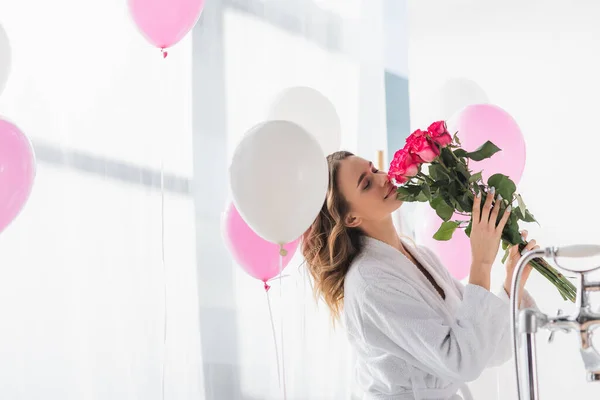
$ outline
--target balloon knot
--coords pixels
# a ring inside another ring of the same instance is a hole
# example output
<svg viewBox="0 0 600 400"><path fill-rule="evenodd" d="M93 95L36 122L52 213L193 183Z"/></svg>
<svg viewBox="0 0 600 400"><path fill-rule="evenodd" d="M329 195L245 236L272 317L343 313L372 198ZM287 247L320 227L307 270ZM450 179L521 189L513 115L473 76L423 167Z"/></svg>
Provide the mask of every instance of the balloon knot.
<svg viewBox="0 0 600 400"><path fill-rule="evenodd" d="M265 292L268 292L271 287L271 286L268 285L266 281L265 280L264 285Z"/></svg>
<svg viewBox="0 0 600 400"><path fill-rule="evenodd" d="M168 56L168 52L163 48L162 50L161 48L162 55L163 53L163 58L166 58Z"/></svg>
<svg viewBox="0 0 600 400"><path fill-rule="evenodd" d="M282 246L284 245L280 245L280 249L279 254L283 257L284 257L288 254L287 250Z"/></svg>

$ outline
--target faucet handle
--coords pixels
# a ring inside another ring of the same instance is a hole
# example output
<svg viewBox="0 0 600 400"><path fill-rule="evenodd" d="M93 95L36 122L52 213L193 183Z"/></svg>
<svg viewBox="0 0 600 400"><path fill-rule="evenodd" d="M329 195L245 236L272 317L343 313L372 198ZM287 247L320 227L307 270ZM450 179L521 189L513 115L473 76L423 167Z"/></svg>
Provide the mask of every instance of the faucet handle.
<svg viewBox="0 0 600 400"><path fill-rule="evenodd" d="M548 339L548 343L552 343L554 339L554 335L556 331L557 330L552 330L550 334ZM557 316L561 316L564 313L562 309L558 309L557 312ZM565 332L569 332L565 329L561 329Z"/></svg>

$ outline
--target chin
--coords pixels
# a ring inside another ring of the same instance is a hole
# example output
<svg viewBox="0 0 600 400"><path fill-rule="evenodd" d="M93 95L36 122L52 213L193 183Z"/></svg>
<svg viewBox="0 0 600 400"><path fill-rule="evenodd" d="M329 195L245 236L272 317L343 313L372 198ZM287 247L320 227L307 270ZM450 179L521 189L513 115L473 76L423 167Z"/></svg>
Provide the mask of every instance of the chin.
<svg viewBox="0 0 600 400"><path fill-rule="evenodd" d="M402 206L403 202L404 201L398 200L394 200L396 201L390 202L389 206L389 212L392 213L396 211Z"/></svg>

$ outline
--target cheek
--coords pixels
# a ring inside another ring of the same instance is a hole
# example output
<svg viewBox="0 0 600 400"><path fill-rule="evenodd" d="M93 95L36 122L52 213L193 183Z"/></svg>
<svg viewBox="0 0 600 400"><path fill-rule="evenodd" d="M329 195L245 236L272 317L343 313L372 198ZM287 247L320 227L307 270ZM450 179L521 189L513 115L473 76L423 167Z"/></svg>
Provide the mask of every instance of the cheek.
<svg viewBox="0 0 600 400"><path fill-rule="evenodd" d="M387 202L383 198L383 196L375 191L366 196L365 201L363 206L364 214L369 216L369 219L379 219L389 213L388 208Z"/></svg>

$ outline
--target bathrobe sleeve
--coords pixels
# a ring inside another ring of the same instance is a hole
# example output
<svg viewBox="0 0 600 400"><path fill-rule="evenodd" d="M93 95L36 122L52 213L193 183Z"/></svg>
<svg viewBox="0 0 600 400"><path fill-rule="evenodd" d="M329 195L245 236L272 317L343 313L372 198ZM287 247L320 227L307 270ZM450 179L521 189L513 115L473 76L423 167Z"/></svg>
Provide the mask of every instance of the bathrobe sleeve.
<svg viewBox="0 0 600 400"><path fill-rule="evenodd" d="M512 334L510 330L510 299L503 286L502 285L496 293L496 294L507 306L506 317L509 322L509 327L503 338L499 343L498 347L488 365L488 367L493 367L501 365L513 357L513 351ZM526 290L523 290L523 299L520 299L519 309L528 308L532 308L538 310L535 300L531 296Z"/></svg>
<svg viewBox="0 0 600 400"><path fill-rule="evenodd" d="M496 296L480 286L469 284L464 288L463 299L452 322L448 323L434 311L409 284L400 280L393 280L365 287L363 333L367 340L404 359L411 359L412 363L422 370L449 380L467 382L476 379L492 360L499 345L506 341L509 330L508 306Z"/></svg>
<svg viewBox="0 0 600 400"><path fill-rule="evenodd" d="M487 367L495 367L503 364L511 358L513 354L512 343L512 338L510 330L510 299L502 284L494 294L507 305L506 310L505 317L508 322L507 329L500 339L496 350L488 362ZM520 300L519 309L528 308L538 309L536 302L527 290L523 290L523 298ZM455 287L464 295L464 290L465 286L459 281L447 272L448 271L444 268L447 277L453 281ZM425 247L420 247L420 249L427 253L438 265L443 265L437 255L429 249ZM487 317L482 315L481 318L484 319Z"/></svg>
<svg viewBox="0 0 600 400"><path fill-rule="evenodd" d="M523 296L520 300L519 309L528 308L533 308L537 310L537 305L535 301L528 291L524 289ZM464 290L464 285L450 274L448 272L445 266L443 269L447 278L452 280L454 285L461 294ZM422 246L418 246L420 250L425 252L437 264L443 266L443 264L437 255L432 251L426 247ZM508 295L502 285L495 293L497 297L510 305L510 299Z"/></svg>

